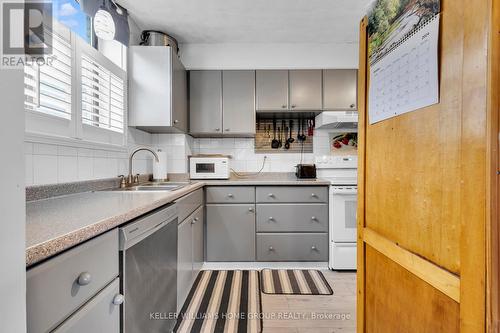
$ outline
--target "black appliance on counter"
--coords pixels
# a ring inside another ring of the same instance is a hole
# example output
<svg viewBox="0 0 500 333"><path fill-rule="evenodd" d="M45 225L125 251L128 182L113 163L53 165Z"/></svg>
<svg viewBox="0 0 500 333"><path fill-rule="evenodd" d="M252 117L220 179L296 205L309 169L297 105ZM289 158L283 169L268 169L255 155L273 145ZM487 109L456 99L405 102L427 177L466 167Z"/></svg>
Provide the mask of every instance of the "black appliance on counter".
<svg viewBox="0 0 500 333"><path fill-rule="evenodd" d="M314 164L299 164L297 165L296 166L296 177L300 179L316 179L316 165Z"/></svg>

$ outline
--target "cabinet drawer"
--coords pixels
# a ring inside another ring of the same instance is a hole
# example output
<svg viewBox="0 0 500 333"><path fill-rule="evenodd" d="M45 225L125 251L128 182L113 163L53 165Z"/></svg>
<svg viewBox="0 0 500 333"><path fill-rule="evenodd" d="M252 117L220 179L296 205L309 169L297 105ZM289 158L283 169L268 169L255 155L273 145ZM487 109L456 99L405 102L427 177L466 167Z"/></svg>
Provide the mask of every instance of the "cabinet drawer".
<svg viewBox="0 0 500 333"><path fill-rule="evenodd" d="M206 199L207 203L255 203L255 187L235 186L217 186L215 187L207 187L206 192Z"/></svg>
<svg viewBox="0 0 500 333"><path fill-rule="evenodd" d="M118 299L114 302L116 296L119 295L119 280L117 277L115 280L86 304L70 317L52 333L82 333L95 332L120 333L120 304Z"/></svg>
<svg viewBox="0 0 500 333"><path fill-rule="evenodd" d="M30 333L50 331L83 304L93 297L96 293L117 277L119 272L118 263L118 230L113 230L78 246L49 260L27 271L27 326ZM84 273L88 273L89 281L83 281ZM80 276L82 281L78 282Z"/></svg>
<svg viewBox="0 0 500 333"><path fill-rule="evenodd" d="M324 186L275 186L273 187L258 187L256 197L258 203L328 203L328 187Z"/></svg>
<svg viewBox="0 0 500 333"><path fill-rule="evenodd" d="M178 222L180 223L196 210L200 205L203 205L203 189L199 189L177 200L176 202L178 209Z"/></svg>
<svg viewBox="0 0 500 333"><path fill-rule="evenodd" d="M259 204L257 207L257 232L328 232L328 204Z"/></svg>
<svg viewBox="0 0 500 333"><path fill-rule="evenodd" d="M257 234L257 261L328 261L328 237L326 233L310 234L283 233L279 234Z"/></svg>

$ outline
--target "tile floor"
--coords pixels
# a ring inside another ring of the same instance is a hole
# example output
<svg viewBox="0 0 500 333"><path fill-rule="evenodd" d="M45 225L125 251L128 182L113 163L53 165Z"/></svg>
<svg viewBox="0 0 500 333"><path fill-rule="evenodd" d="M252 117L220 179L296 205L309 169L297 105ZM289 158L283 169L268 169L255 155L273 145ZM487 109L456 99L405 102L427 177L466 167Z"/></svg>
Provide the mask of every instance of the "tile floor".
<svg viewBox="0 0 500 333"><path fill-rule="evenodd" d="M281 295L268 295L262 294L262 303L264 319L263 324L263 333L355 333L356 321L355 311L356 303L356 274L351 272L335 272L324 270L323 273L335 293L331 296Z"/></svg>

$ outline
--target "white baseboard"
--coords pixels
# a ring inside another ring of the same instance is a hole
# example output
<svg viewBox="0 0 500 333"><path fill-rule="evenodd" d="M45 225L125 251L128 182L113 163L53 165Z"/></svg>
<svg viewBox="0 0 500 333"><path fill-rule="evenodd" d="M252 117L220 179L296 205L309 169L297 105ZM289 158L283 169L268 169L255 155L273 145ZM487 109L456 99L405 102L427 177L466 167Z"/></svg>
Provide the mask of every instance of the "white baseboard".
<svg viewBox="0 0 500 333"><path fill-rule="evenodd" d="M328 262L205 262L202 268L204 270L259 270L267 268L274 269L311 269L328 270Z"/></svg>

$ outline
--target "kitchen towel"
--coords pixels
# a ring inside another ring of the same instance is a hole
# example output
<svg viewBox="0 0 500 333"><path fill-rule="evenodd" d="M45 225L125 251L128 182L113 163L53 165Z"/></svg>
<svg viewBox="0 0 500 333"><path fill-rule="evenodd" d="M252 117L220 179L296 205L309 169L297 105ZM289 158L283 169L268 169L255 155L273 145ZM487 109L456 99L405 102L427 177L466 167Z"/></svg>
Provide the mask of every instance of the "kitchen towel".
<svg viewBox="0 0 500 333"><path fill-rule="evenodd" d="M153 179L156 180L166 180L168 171L167 168L167 153L160 150L157 150L156 154L158 155L159 163L155 160L153 160Z"/></svg>

